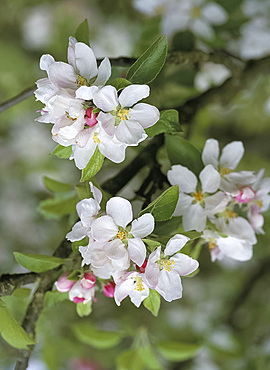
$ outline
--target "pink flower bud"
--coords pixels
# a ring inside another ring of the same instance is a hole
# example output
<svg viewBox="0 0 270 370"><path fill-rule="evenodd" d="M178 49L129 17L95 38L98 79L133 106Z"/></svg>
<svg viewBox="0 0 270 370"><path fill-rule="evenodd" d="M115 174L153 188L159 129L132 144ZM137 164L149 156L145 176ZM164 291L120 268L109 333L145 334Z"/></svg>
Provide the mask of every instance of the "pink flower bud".
<svg viewBox="0 0 270 370"><path fill-rule="evenodd" d="M92 127L96 125L98 121L97 122L96 116L97 118L98 113L92 113L93 108L88 108L86 111L85 119L87 126L88 126Z"/></svg>
<svg viewBox="0 0 270 370"><path fill-rule="evenodd" d="M113 298L114 296L115 287L115 283L113 282L109 282L108 284L104 285L103 290L104 295L110 298Z"/></svg>
<svg viewBox="0 0 270 370"><path fill-rule="evenodd" d="M147 263L147 259L145 259L144 264L143 262L142 266L138 267L139 271L142 273L146 272L145 271L145 270Z"/></svg>
<svg viewBox="0 0 270 370"><path fill-rule="evenodd" d="M55 284L58 291L61 292L68 292L76 282L71 280L68 280L67 277L69 274L70 273L65 273L61 275Z"/></svg>
<svg viewBox="0 0 270 370"><path fill-rule="evenodd" d="M250 186L246 186L237 192L239 193L233 198L239 203L248 203L252 200L253 200L256 194L255 193L252 188L248 187Z"/></svg>
<svg viewBox="0 0 270 370"><path fill-rule="evenodd" d="M73 300L73 302L77 304L80 303L84 302L85 300L85 298L83 297L74 297Z"/></svg>
<svg viewBox="0 0 270 370"><path fill-rule="evenodd" d="M96 280L96 278L94 274L89 272L87 272L86 274L85 272L83 279L81 281L81 286L85 289L90 289L94 287Z"/></svg>

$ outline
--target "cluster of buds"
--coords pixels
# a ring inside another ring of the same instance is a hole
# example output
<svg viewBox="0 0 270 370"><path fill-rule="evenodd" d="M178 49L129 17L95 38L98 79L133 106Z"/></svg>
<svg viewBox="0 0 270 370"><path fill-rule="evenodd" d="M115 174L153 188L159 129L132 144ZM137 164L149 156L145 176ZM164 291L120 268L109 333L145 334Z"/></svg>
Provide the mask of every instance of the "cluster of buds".
<svg viewBox="0 0 270 370"><path fill-rule="evenodd" d="M157 107L144 103L137 103L150 95L150 89L148 85L128 85L119 94L113 85L105 85L111 76L111 65L107 57L103 60L98 68L95 56L91 48L82 42L77 42L76 38L70 37L68 49L68 63L56 62L51 55L42 55L40 62L40 68L47 72L48 77L37 81L36 99L46 105L41 111L41 115L36 121L48 123L53 123L52 134L53 140L65 147L72 146L72 154L70 159L74 159L76 166L80 169L85 168L95 151L97 147L101 153L115 163L121 163L125 158L125 151L127 146L135 146L148 137L144 129L154 125L159 119L160 115Z"/></svg>
<svg viewBox="0 0 270 370"><path fill-rule="evenodd" d="M169 182L173 185L179 185L180 193L179 200L174 215L182 217L184 231L195 230L202 232L202 237L208 244L212 261L219 260L225 256L240 261L245 261L251 259L253 251L253 245L257 242L255 233L263 233L263 228L264 219L262 214L270 207L270 178L263 179L263 169L257 174L251 171L244 171L236 172L235 170L244 153L244 148L242 142L233 142L225 146L219 158L219 143L213 139L208 139L202 153L202 159L205 166L199 175L199 182L194 174L187 168L176 164L168 173Z"/></svg>

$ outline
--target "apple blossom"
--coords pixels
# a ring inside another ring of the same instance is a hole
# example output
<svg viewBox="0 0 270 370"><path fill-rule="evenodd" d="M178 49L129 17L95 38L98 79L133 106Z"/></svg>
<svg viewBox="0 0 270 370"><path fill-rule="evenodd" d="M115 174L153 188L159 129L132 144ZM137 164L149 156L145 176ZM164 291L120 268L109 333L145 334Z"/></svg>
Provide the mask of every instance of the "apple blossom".
<svg viewBox="0 0 270 370"><path fill-rule="evenodd" d="M155 289L166 301L171 302L171 301L182 297L182 285L180 276L188 275L197 269L199 265L198 262L185 254L181 253L177 253L182 249L189 239L189 238L181 234L177 234L169 240L163 252L161 250L161 246L160 246L150 254L145 271L145 279L151 289Z"/></svg>
<svg viewBox="0 0 270 370"><path fill-rule="evenodd" d="M95 293L95 287L93 286L89 288L90 287L83 286L82 281L83 280L78 280L72 287L69 292L69 299L75 303L83 303L85 304L93 300Z"/></svg>
<svg viewBox="0 0 270 370"><path fill-rule="evenodd" d="M146 139L147 136L144 129L152 126L159 120L160 115L158 109L151 105L144 103L140 103L136 104L138 101L149 96L150 90L147 85L130 85L123 89L118 97L116 88L112 86L105 86L96 93L93 99L95 106L101 110L97 117L97 119L107 134L113 137L115 135L116 139L128 145L136 145L140 142Z"/></svg>
<svg viewBox="0 0 270 370"><path fill-rule="evenodd" d="M75 283L76 282L68 279L67 280L67 275L68 277L69 273L65 273L60 276L55 284L56 287L59 292L66 292L70 291L70 290Z"/></svg>
<svg viewBox="0 0 270 370"><path fill-rule="evenodd" d="M111 281L112 282L110 282L103 286L103 291L104 295L110 298L113 298L114 297L115 287L115 283Z"/></svg>
<svg viewBox="0 0 270 370"><path fill-rule="evenodd" d="M203 169L199 175L199 177L201 184L201 188L198 187L198 181L195 175L186 167L179 165L174 165L170 171L169 169L167 176L171 185L179 185L180 192L179 199L174 215L175 216L183 216L183 226L185 231L192 230L202 231L205 227L207 217L211 218L215 213L220 212L225 209L228 202L228 200L225 194L221 192L217 192L216 194L210 195L209 194L214 193L218 190L220 183L220 175L210 163Z"/></svg>

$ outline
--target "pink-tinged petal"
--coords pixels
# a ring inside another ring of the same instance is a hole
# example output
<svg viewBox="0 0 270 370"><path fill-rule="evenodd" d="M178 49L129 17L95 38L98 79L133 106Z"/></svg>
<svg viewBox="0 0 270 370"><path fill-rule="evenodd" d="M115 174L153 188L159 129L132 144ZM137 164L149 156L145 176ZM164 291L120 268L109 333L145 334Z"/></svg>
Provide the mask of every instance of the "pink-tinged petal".
<svg viewBox="0 0 270 370"><path fill-rule="evenodd" d="M248 211L248 218L253 228L256 232L261 232L264 224L264 218L261 214L261 212L260 207L256 204L251 204Z"/></svg>
<svg viewBox="0 0 270 370"><path fill-rule="evenodd" d="M74 225L72 229L66 236L67 240L71 241L72 242L82 240L87 234L87 227L83 226L81 220Z"/></svg>
<svg viewBox="0 0 270 370"><path fill-rule="evenodd" d="M115 287L115 283L113 282L109 282L109 283L103 286L103 294L107 297L112 298L114 297Z"/></svg>
<svg viewBox="0 0 270 370"><path fill-rule="evenodd" d="M75 46L76 66L77 66L79 73L82 76L88 80L97 75L97 64L95 56L91 48L85 44L80 42L79 42L75 44Z"/></svg>
<svg viewBox="0 0 270 370"><path fill-rule="evenodd" d="M152 126L159 120L160 116L159 110L154 106L144 103L138 103L140 104L136 104L133 108L129 110L129 114L132 120L134 120L140 123L140 124L143 128L147 128Z"/></svg>
<svg viewBox="0 0 270 370"><path fill-rule="evenodd" d="M179 275L176 271L172 270L169 272L162 270L160 273L160 275L158 284L155 289L166 301L170 302L174 300L178 299L182 297L182 288L181 279Z"/></svg>
<svg viewBox="0 0 270 370"><path fill-rule="evenodd" d="M74 69L75 71L77 68L76 64L75 49L75 45L77 42L76 38L75 38L71 36L69 38L69 42L67 56L68 62Z"/></svg>
<svg viewBox="0 0 270 370"><path fill-rule="evenodd" d="M118 231L118 228L113 219L110 215L106 215L98 218L93 221L91 225L92 229L92 234L94 239L99 242L106 242L115 237Z"/></svg>
<svg viewBox="0 0 270 370"><path fill-rule="evenodd" d="M91 137L93 134L93 130L88 128L89 129L84 129L82 130L76 135L75 140L76 145L80 148L85 148L89 141L91 142ZM92 142L91 145L93 146Z"/></svg>
<svg viewBox="0 0 270 370"><path fill-rule="evenodd" d="M120 239L116 239L106 243L104 246L104 251L106 255L106 256L112 260L125 260L128 253L124 245L121 241Z"/></svg>
<svg viewBox="0 0 270 370"><path fill-rule="evenodd" d="M48 70L48 76L51 82L57 87L67 89L65 88L75 89L77 88L76 81L76 75L72 66L66 63L62 62L54 62L56 63L51 64Z"/></svg>
<svg viewBox="0 0 270 370"><path fill-rule="evenodd" d="M202 16L208 20L208 22L214 25L220 25L226 22L228 18L228 16L226 12L223 7L215 3L207 3L202 9Z"/></svg>
<svg viewBox="0 0 270 370"><path fill-rule="evenodd" d="M201 205L199 204L192 204L185 214L183 216L183 226L185 231L195 230L199 232L203 231L205 227L206 221L206 216L204 211Z"/></svg>
<svg viewBox="0 0 270 370"><path fill-rule="evenodd" d="M130 107L132 106L139 101L149 96L150 92L150 89L148 85L130 85L123 89L119 97L119 102L122 108L126 107Z"/></svg>
<svg viewBox="0 0 270 370"><path fill-rule="evenodd" d="M48 54L44 54L46 55L42 55L40 59L40 69L43 70L48 71L48 67L49 68L51 64L55 62L54 58L50 55Z"/></svg>
<svg viewBox="0 0 270 370"><path fill-rule="evenodd" d="M179 234L177 234L169 240L164 251L165 255L170 256L181 250L184 246L190 239L187 236Z"/></svg>
<svg viewBox="0 0 270 370"><path fill-rule="evenodd" d="M251 244L243 240L232 237L228 236L230 237L224 238L219 238L217 241L218 246L221 252L228 257L238 261L247 261L251 259L253 254L253 249Z"/></svg>
<svg viewBox="0 0 270 370"><path fill-rule="evenodd" d="M125 143L127 145L136 146L140 142L144 140L147 136L143 128L138 122L131 119L127 119L129 120L121 121L120 123L116 128L115 135L117 139L121 142Z"/></svg>
<svg viewBox="0 0 270 370"><path fill-rule="evenodd" d="M191 30L198 36L201 38L208 40L214 39L213 38L214 36L214 32L211 26L205 21L201 19L198 18L194 20L194 21L190 26Z"/></svg>
<svg viewBox="0 0 270 370"><path fill-rule="evenodd" d="M124 228L132 221L133 217L133 213L131 203L127 200L123 198L119 197L113 197L107 202L106 209L106 213L110 216L111 216L115 223L115 224Z"/></svg>
<svg viewBox="0 0 270 370"><path fill-rule="evenodd" d="M102 193L100 189L95 186L94 186L92 182L89 182L90 188L91 191L95 200L98 204L100 204L102 199Z"/></svg>
<svg viewBox="0 0 270 370"><path fill-rule="evenodd" d="M76 91L76 98L82 99L85 100L92 100L94 96L98 91L99 90L97 86L80 86Z"/></svg>
<svg viewBox="0 0 270 370"><path fill-rule="evenodd" d="M171 170L169 170L167 176L169 181L171 185L179 185L179 188L180 192L191 193L195 192L196 190L197 183L197 179L195 175L186 167L179 165L173 165Z"/></svg>
<svg viewBox="0 0 270 370"><path fill-rule="evenodd" d="M144 262L146 257L146 248L144 244L140 238L134 238L128 240L128 251L130 259L137 265L140 267Z"/></svg>
<svg viewBox="0 0 270 370"><path fill-rule="evenodd" d="M154 218L150 213L146 213L137 219L132 222L131 231L130 231L132 235L136 238L143 238L149 235L153 232L155 226L155 222Z"/></svg>
<svg viewBox="0 0 270 370"><path fill-rule="evenodd" d="M68 292L72 287L75 283L75 281L69 280L68 281L67 277L69 274L70 273L65 273L60 276L55 284L56 287L59 292Z"/></svg>
<svg viewBox="0 0 270 370"><path fill-rule="evenodd" d="M114 111L118 105L118 100L117 91L114 87L109 85L102 88L96 93L93 99L94 104L100 109L106 112Z"/></svg>
<svg viewBox="0 0 270 370"><path fill-rule="evenodd" d="M95 285L96 281L96 277L93 273L87 272L88 273L84 273L84 275L80 282L82 287L87 290L93 288Z"/></svg>
<svg viewBox="0 0 270 370"><path fill-rule="evenodd" d="M111 75L111 65L109 60L106 56L101 63L98 69L98 72L97 77L94 83L95 86L104 86L109 79Z"/></svg>
<svg viewBox="0 0 270 370"><path fill-rule="evenodd" d="M182 253L177 253L177 254L173 256L170 260L172 260L175 262L174 269L175 270L182 276L188 275L195 271L199 266L199 262L194 259Z"/></svg>
<svg viewBox="0 0 270 370"><path fill-rule="evenodd" d="M217 140L213 139L208 139L205 144L202 154L202 159L205 166L209 164L212 164L214 168L217 168L219 163L218 159L219 155L219 145Z"/></svg>
<svg viewBox="0 0 270 370"><path fill-rule="evenodd" d="M219 187L221 179L219 172L216 170L214 168L211 164L209 164L200 172L199 176L202 186L202 192L205 193L212 193L216 192Z"/></svg>
<svg viewBox="0 0 270 370"><path fill-rule="evenodd" d="M223 148L222 153L220 159L220 163L223 167L231 169L235 169L239 163L244 153L244 147L242 142L238 141L235 141L228 144Z"/></svg>
<svg viewBox="0 0 270 370"><path fill-rule="evenodd" d="M178 202L176 206L176 208L173 214L173 216L182 216L190 206L191 205L193 201L193 197L190 196L180 192Z"/></svg>
<svg viewBox="0 0 270 370"><path fill-rule="evenodd" d="M150 254L145 270L145 278L149 287L153 289L155 289L156 285L158 284L160 272L158 264L155 262L160 258L161 246L159 246L155 251Z"/></svg>
<svg viewBox="0 0 270 370"><path fill-rule="evenodd" d="M115 125L115 117L109 113L99 112L97 119L100 124L102 128L108 135L113 136L114 136L116 128Z"/></svg>

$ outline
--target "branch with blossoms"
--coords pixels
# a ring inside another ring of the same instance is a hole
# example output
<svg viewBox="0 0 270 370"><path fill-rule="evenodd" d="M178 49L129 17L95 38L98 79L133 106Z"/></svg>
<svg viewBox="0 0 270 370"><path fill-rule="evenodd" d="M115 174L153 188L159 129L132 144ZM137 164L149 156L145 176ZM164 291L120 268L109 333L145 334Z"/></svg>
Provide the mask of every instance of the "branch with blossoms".
<svg viewBox="0 0 270 370"><path fill-rule="evenodd" d="M50 202L43 201L39 207L45 214L64 215L77 212L79 218L53 256L14 252L17 263L33 272L18 276L2 276L0 282L3 294L10 294L23 283L40 280L21 327L17 323L4 304L0 300L0 311L8 320L9 326L0 326L0 331L7 342L20 349L17 369L26 369L35 341L35 330L36 322L46 302L46 297L53 300L53 304L65 300L72 301L79 317L87 317L98 307L100 294L113 299L118 307L126 297L138 308L142 305L156 317L159 312L161 298L168 302L180 299L183 293L182 276L194 276L198 273L200 249L207 245L212 262L226 258L247 262L252 256L257 234L263 233L264 213L270 206L270 178L263 178L263 170L256 174L252 171L235 171L244 153L243 143L235 141L225 146L220 154L219 143L213 139L208 139L201 154L190 142L182 137L177 109L161 110L143 101L150 96L149 84L157 77L167 60L176 63L190 63L191 59L173 53L167 58L168 45L165 37L161 36L130 66L125 77L111 78L111 63L107 57L98 64L93 51L86 41L88 30L83 39L70 37L67 57L68 63L56 61L48 54L41 56L40 67L48 76L36 82L35 98L44 104L37 121L52 125L52 138L58 145L52 153L58 157L72 160L81 173L80 185L68 187L70 191L66 196L67 185L51 179L47 180L47 187L55 193ZM124 168L114 177L100 186L94 176L102 169L104 160L119 164L125 161L127 147L135 147L149 138L149 144ZM140 214L135 214L130 201L116 194L146 165L151 170L135 194L144 200ZM184 122L191 122L197 110L213 98L216 90L212 89L207 92L186 102L179 110ZM231 55L226 55L242 80L251 75L260 67L267 61L249 62L243 70ZM166 175L161 169L158 159L158 151L163 147L171 166ZM198 64L200 60L220 60L219 53L211 56L195 51L192 55L193 63ZM234 85L231 78L219 88L220 96ZM165 233L163 228L164 224L169 228Z"/></svg>

